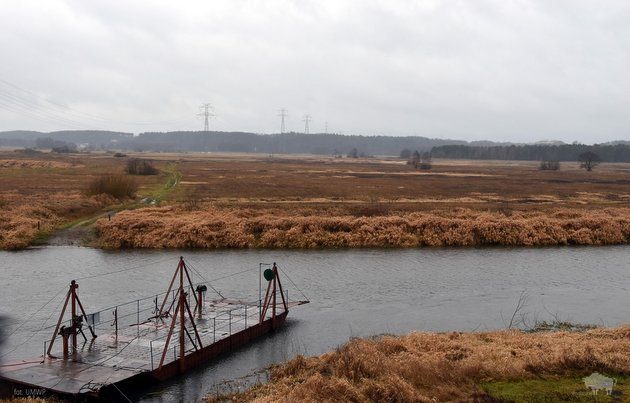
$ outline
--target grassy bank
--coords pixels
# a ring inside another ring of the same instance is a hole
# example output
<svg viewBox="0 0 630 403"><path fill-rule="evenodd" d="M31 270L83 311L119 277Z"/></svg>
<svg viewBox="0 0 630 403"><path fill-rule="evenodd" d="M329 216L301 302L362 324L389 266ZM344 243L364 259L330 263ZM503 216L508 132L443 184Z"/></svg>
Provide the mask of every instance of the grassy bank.
<svg viewBox="0 0 630 403"><path fill-rule="evenodd" d="M477 211L466 209L422 213L390 212L386 215L358 216L339 210L279 209L248 209L218 208L211 205L201 205L192 210L183 205L132 210L120 213L110 221L101 220L96 224L102 246L109 248L319 248L377 247L466 246L501 245L506 246L577 245L602 245L627 244L630 240L630 208L609 208L598 211L575 209L560 209L540 211Z"/></svg>
<svg viewBox="0 0 630 403"><path fill-rule="evenodd" d="M66 228L76 223L85 222L96 215L102 214L105 209L120 208L128 199L120 200L104 193L91 195L87 191L92 183L105 174L124 174L126 159L117 158L109 154L80 154L62 155L47 153L41 153L34 155L6 151L0 153L0 249L11 250L24 248L30 245L46 242L48 236L57 230ZM171 170L161 175L145 176L134 175L132 179L138 186L141 194L163 186L162 181L170 178L173 174Z"/></svg>
<svg viewBox="0 0 630 403"><path fill-rule="evenodd" d="M68 194L55 193L50 195L46 198L32 197L25 198L13 203L6 201L0 211L0 249L14 250L21 249L46 238L52 231L78 215L89 214L97 212L106 206L114 204L117 200L105 195L87 197L79 192L72 192Z"/></svg>
<svg viewBox="0 0 630 403"><path fill-rule="evenodd" d="M317 357L297 357L272 369L269 383L257 386L242 393L217 399L229 398L235 401L255 401L262 402L285 401L456 401L464 400L495 401L592 401L591 392L585 388L581 378L596 372L617 378L614 398L630 399L629 375L630 371L630 326L612 329L597 329L580 332L525 333L518 331L504 331L481 333L413 333L401 337L387 336L370 339L354 339L335 350ZM608 401L601 391L599 401Z"/></svg>
<svg viewBox="0 0 630 403"><path fill-rule="evenodd" d="M563 164L561 171L540 171L536 162L510 161L435 161L430 171L420 171L396 158L343 159L320 156L270 156L254 154L203 154L133 153L121 159L104 153L64 155L45 153L30 155L12 152L0 152L0 249L22 248L34 242L45 241L48 234L73 222L89 223L106 209L140 209L121 213L109 222L101 221L96 225L101 238L95 244L110 248L322 248L514 245L593 245L629 243L630 185L627 176L630 164L601 164L592 173L581 170L574 164ZM84 194L90 183L104 174L124 175L126 162L130 158L149 160L162 172L158 175L133 175L139 191L137 199L115 202Z"/></svg>

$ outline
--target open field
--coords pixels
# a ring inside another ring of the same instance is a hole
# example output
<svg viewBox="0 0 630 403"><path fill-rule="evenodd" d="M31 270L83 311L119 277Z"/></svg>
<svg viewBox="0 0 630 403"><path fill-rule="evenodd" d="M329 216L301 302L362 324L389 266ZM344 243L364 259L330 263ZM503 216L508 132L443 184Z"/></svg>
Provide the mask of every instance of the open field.
<svg viewBox="0 0 630 403"><path fill-rule="evenodd" d="M345 159L287 156L273 158L257 155L197 155L179 155L179 168L183 176L184 197L214 202L258 207L295 205L308 206L332 205L342 207L349 205L378 202L393 205L394 209L416 211L420 209L462 207L488 209L515 207L520 209L561 206L598 207L604 205L626 205L630 198L630 164L604 164L589 173L579 169L576 164L563 164L561 171L539 171L537 162L475 161L448 160L434 162L432 171L419 171L397 159Z"/></svg>
<svg viewBox="0 0 630 403"><path fill-rule="evenodd" d="M308 156L214 155L178 155L178 170L183 174L180 186L168 201L169 205L124 212L107 222L101 220L97 224L102 246L112 248L130 247L209 248L233 247L300 248L452 246L495 245L587 245L627 243L630 239L630 164L604 164L591 173L578 169L577 164L564 164L562 171L540 171L536 162L468 161L435 161L432 171L418 171L398 159L340 159Z"/></svg>
<svg viewBox="0 0 630 403"><path fill-rule="evenodd" d="M25 247L43 238L56 229L70 224L74 221L100 213L124 202L107 195L86 196L85 192L90 182L95 178L106 173L123 172L125 161L106 154L80 154L60 155L45 153L31 155L9 151L0 152L0 249L17 249ZM164 178L163 177L137 177L141 191L147 191Z"/></svg>
<svg viewBox="0 0 630 403"><path fill-rule="evenodd" d="M347 401L351 402L412 401L593 401L594 397L581 380L596 371L617 380L611 396L606 396L604 391L599 392L597 401L627 401L630 391L630 326L612 329L598 329L580 332L524 333L520 331L501 331L485 333L414 333L404 336L385 336L372 339L353 339L335 350L317 357L298 357L272 368L270 381L239 394L221 397L209 396L210 401L219 400L268 402L279 401Z"/></svg>
<svg viewBox="0 0 630 403"><path fill-rule="evenodd" d="M592 172L581 171L576 164L563 163L561 171L539 171L537 162L437 160L430 171L420 171L395 158L356 159L309 156L270 156L257 154L133 153L129 156L153 160L162 173L154 176L133 176L140 186L136 200L116 200L108 196L86 196L85 190L93 179L105 173L123 173L127 158L116 158L111 154L23 154L12 151L0 152L1 248L20 248L45 237L47 233L80 220L96 218L106 209L125 210L110 219L99 219L95 225L101 246L112 248L131 247L157 248L166 247L268 247L281 248L509 245L618 244L630 242L630 164L602 164ZM147 197L155 203L145 208L137 201Z"/></svg>

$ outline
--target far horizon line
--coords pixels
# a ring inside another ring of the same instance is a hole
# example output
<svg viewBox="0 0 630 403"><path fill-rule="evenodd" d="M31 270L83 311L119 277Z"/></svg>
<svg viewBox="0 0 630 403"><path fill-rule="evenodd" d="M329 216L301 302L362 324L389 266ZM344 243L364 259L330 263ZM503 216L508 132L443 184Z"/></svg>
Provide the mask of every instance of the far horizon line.
<svg viewBox="0 0 630 403"><path fill-rule="evenodd" d="M397 135L375 134L349 134L338 132L321 132L307 133L298 131L274 132L269 133L237 130L180 130L158 131L148 131L136 132L112 130L100 129L66 129L46 131L23 129L13 129L11 130L1 130L0 134L16 132L25 132L47 134L52 134L62 132L95 132L114 133L126 135L130 135L135 137L144 134L194 133L238 133L263 136L296 135L313 136L332 135L348 137L365 137L418 138L432 140L465 142L473 145L476 143L493 143L497 145L534 145L538 144L543 145L607 145L617 143L630 142L630 140L618 139L601 142L592 142L588 143L575 140L573 141L567 141L555 139L550 139L538 140L530 142L485 139L481 140L471 140L459 138L442 137L431 137L419 135Z"/></svg>

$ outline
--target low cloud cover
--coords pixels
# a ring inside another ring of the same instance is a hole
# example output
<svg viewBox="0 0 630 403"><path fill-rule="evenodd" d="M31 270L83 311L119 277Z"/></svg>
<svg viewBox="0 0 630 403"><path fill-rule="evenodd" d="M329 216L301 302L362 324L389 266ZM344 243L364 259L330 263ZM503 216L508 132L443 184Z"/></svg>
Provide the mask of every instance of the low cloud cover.
<svg viewBox="0 0 630 403"><path fill-rule="evenodd" d="M208 102L215 106L211 129L274 133L280 130L278 109L288 108L287 130L303 131L303 114L312 114L311 132L329 131L350 134L420 135L429 137L524 142L552 139L590 143L630 138L630 3L622 1L362 1L141 1L23 0L5 2L0 10L3 33L0 37L0 130L24 129L47 130L84 128L130 131L201 130L204 124L196 114L201 103Z"/></svg>

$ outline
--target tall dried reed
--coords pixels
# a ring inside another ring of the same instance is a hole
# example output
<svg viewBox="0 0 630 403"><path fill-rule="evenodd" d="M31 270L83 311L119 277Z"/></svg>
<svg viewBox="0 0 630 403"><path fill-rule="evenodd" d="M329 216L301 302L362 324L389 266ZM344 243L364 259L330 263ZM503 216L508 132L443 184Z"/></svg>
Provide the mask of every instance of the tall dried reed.
<svg viewBox="0 0 630 403"><path fill-rule="evenodd" d="M156 207L122 212L110 221L101 220L97 224L103 246L110 248L336 248L373 247L465 246L496 245L512 246L624 244L630 242L630 208L611 208L599 211L568 209L527 212L512 211L508 214L501 212L486 212L461 209L428 213L403 213L378 216L328 215L314 212L271 210L254 211L225 208L221 209L205 205L194 211L178 206Z"/></svg>
<svg viewBox="0 0 630 403"><path fill-rule="evenodd" d="M60 193L49 195L45 200L41 198L23 196L18 199L5 202L0 211L0 249L6 249L10 250L26 248L37 238L39 234L49 232L69 217L97 210L107 205L113 204L114 200L111 196L100 195L87 198L78 192Z"/></svg>
<svg viewBox="0 0 630 403"><path fill-rule="evenodd" d="M103 194L112 196L118 199L129 198L133 197L138 189L138 185L133 178L124 175L114 174L104 175L94 179L89 185L87 189L87 195L98 195Z"/></svg>
<svg viewBox="0 0 630 403"><path fill-rule="evenodd" d="M354 339L333 351L317 357L308 358L300 356L272 369L270 382L230 397L234 401L272 402L277 401L342 401L365 402L398 401L460 401L484 395L478 383L496 380L511 380L530 379L548 376L578 376L587 375L594 371L626 374L630 372L630 326L613 329L597 329L586 332L524 333L517 331L504 331L485 333L414 333L399 337L390 336L373 339Z"/></svg>

